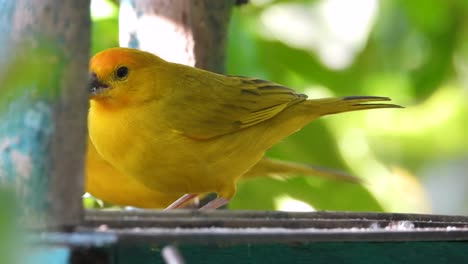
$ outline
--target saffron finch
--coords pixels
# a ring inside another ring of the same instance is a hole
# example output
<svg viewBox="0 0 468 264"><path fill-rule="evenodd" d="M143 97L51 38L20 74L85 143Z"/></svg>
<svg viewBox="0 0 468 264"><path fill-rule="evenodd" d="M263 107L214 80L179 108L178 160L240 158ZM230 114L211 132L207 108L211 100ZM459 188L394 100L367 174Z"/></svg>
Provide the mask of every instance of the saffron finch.
<svg viewBox="0 0 468 264"><path fill-rule="evenodd" d="M261 160L266 150L279 141L298 130L311 121L322 116L350 111L380 108L397 108L401 106L380 102L391 100L387 97L365 96L352 96L332 98L312 99L289 88L270 82L253 78L226 76L187 66L168 62L150 53L134 49L122 48L111 48L98 53L90 60L90 106L88 116L89 136L99 155L122 173L137 180L152 190L168 194L185 194L167 208L177 208L199 194L214 192L219 196L201 209L212 209L227 204L236 192L236 183L240 177Z"/></svg>

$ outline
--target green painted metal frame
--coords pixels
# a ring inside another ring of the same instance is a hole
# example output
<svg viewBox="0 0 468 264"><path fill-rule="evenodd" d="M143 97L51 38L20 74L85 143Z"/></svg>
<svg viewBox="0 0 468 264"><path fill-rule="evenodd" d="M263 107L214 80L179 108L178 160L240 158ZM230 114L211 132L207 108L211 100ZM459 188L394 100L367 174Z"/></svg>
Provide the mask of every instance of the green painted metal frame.
<svg viewBox="0 0 468 264"><path fill-rule="evenodd" d="M68 245L71 249L71 259L86 261L99 259L105 263L164 263L160 253L166 245L175 245L188 263L292 263L300 262L331 263L413 263L420 261L427 263L462 263L468 259L468 216L462 216L335 212L294 213L286 212L230 211L214 211L210 212L186 210L168 212L156 211L87 211L84 224L73 233L46 233L36 234L30 237L29 243L54 247Z"/></svg>
<svg viewBox="0 0 468 264"><path fill-rule="evenodd" d="M178 247L180 254L187 263L277 263L322 263L326 264L343 263L390 263L436 263L440 264L449 263L466 263L468 258L467 243L445 242L382 242L378 243L364 242L332 242L289 244L248 244L226 245L182 245ZM112 257L113 263L128 263L135 264L158 263L165 263L161 257L161 247L147 246L118 246Z"/></svg>

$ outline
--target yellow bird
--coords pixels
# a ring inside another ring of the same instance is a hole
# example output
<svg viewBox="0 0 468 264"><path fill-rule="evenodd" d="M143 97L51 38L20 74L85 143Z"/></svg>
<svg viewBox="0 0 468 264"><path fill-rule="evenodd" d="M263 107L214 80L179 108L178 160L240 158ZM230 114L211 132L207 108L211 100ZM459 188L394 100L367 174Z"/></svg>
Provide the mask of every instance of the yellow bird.
<svg viewBox="0 0 468 264"><path fill-rule="evenodd" d="M99 155L119 171L135 179L154 191L171 194L186 194L168 208L176 208L198 194L214 192L219 196L205 206L206 210L227 204L235 193L237 180L263 158L264 152L276 143L320 116L350 111L379 108L400 108L398 105L375 102L391 100L385 97L365 96L352 96L335 98L313 99L281 85L258 79L220 75L199 69L165 61L153 54L133 49L121 48L111 48L97 54L90 60L90 107L88 117L89 136Z"/></svg>
<svg viewBox="0 0 468 264"><path fill-rule="evenodd" d="M99 155L89 138L87 144L85 175L85 191L102 200L116 205L152 209L160 209L165 208L184 194L179 194L158 192L147 187L137 180L121 173ZM289 177L301 175L312 176L317 176L339 180L353 182L358 182L358 179L343 172L320 168L309 165L274 160L263 158L246 173L242 175L242 179L248 178L270 176Z"/></svg>

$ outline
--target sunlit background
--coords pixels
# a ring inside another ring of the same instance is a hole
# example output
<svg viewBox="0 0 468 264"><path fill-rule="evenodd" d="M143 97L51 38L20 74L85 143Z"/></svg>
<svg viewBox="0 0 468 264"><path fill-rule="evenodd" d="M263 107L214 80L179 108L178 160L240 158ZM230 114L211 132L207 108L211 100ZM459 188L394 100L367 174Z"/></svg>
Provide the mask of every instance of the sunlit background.
<svg viewBox="0 0 468 264"><path fill-rule="evenodd" d="M304 92L311 97L354 95L370 95L387 96L407 108L356 112L327 117L313 123L269 150L268 156L286 160L308 163L348 171L362 178L364 183L360 185L303 177L288 179L260 178L243 181L238 185L238 192L229 207L233 209L287 210L292 211L330 210L376 211L459 214L468 214L468 89L468 1L382 0L300 0L294 1L252 0L248 4L234 10L229 31L227 53L227 70L230 74L250 76L267 79ZM113 1L92 0L93 31L92 46L93 53L108 47L118 46L118 7Z"/></svg>

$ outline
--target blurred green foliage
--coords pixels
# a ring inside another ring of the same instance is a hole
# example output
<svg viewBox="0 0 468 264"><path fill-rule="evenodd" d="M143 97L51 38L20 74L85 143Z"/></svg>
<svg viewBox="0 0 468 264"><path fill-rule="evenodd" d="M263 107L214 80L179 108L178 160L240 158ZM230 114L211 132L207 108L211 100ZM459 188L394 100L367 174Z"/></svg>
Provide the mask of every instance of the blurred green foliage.
<svg viewBox="0 0 468 264"><path fill-rule="evenodd" d="M22 247L20 247L21 234L16 215L16 208L17 204L15 200L15 194L12 188L8 188L4 186L5 187L0 188L0 208L3 208L0 211L0 263L17 263L19 258Z"/></svg>
<svg viewBox="0 0 468 264"><path fill-rule="evenodd" d="M270 80L307 93L311 97L354 95L374 95L387 96L407 108L400 110L392 109L350 113L327 117L316 121L272 148L267 155L276 158L320 165L349 171L363 178L363 186L311 178L300 177L286 180L261 178L248 180L239 184L237 194L229 207L233 209L325 210L391 211L406 212L468 213L468 178L463 169L468 155L468 110L466 85L468 80L468 2L463 0L442 1L369 0L363 1L329 0L290 0L286 1L252 0L248 4L234 10L228 36L227 57L228 74L251 76ZM93 53L104 48L117 45L117 6L111 1L96 0L92 2L108 3L106 8L94 6L93 14L107 9L107 15L93 16ZM454 193L452 186L457 186L459 194Z"/></svg>
<svg viewBox="0 0 468 264"><path fill-rule="evenodd" d="M36 43L33 48L29 43L20 44L18 47L10 50L9 58L0 65L0 79L2 87L0 90L0 110L4 110L3 107L8 106L14 97L29 96L33 98L42 98L49 101L59 95L58 76L62 75L64 57L63 52L49 41L41 40ZM31 89L34 85L38 89Z"/></svg>

